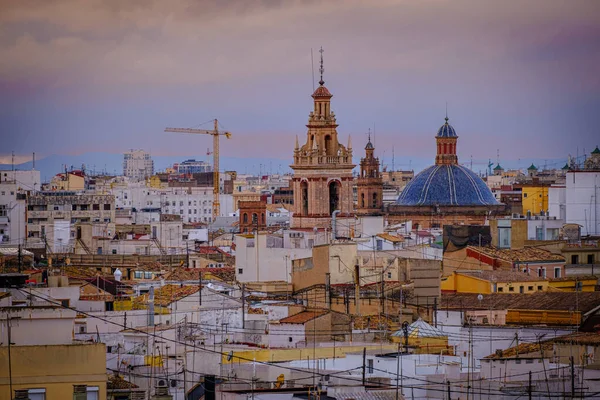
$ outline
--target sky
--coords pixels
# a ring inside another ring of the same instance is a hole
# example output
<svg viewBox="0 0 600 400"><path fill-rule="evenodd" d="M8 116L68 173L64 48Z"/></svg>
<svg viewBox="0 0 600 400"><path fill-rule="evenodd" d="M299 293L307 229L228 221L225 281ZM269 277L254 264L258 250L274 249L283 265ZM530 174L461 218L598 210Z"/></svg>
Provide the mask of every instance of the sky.
<svg viewBox="0 0 600 400"><path fill-rule="evenodd" d="M333 94L332 109L337 115L339 139L345 144L350 134L357 155L362 153L368 129L374 130L376 151L390 165L393 150L396 168L408 167L412 158L435 158L435 133L444 120L447 103L449 119L459 135L458 154L462 163L470 158L514 163L521 159L560 159L590 151L600 143L598 112L600 105L600 5L598 1L367 0L261 0L87 0L0 0L0 161L9 162L13 150L17 161L52 155L78 155L91 152L120 153L131 148L142 148L158 156L196 155L205 160L211 137L163 133L164 126L193 127L218 117L223 128L232 132L232 139L221 142L222 156L291 159L296 135L305 140L307 118L312 106L313 81L310 49L314 49L315 81L318 81L318 48L324 47L324 83Z"/></svg>

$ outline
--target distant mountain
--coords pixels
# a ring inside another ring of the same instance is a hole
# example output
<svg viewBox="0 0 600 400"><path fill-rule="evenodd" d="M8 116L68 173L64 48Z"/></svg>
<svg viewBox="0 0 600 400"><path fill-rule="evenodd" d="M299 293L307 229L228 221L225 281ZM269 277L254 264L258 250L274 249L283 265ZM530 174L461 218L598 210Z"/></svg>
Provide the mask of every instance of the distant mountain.
<svg viewBox="0 0 600 400"><path fill-rule="evenodd" d="M47 182L56 174L67 169L81 169L83 165L91 173L122 174L123 155L111 153L86 153L78 156L62 155L53 155L36 160L35 168L41 172L42 181ZM241 174L262 174L289 173L293 171L288 167L292 163L292 159L268 158L252 158L220 157L221 170L234 170ZM562 168L566 162L566 159L522 159L501 161L501 165L506 169L518 168L525 169L532 163L542 170L545 164L548 168ZM156 171L162 171L176 163L189 159L206 160L206 156L201 157L195 156L153 156ZM417 172L432 164L433 160L426 158L419 158L413 157L408 164L405 157L397 157L396 169L412 169ZM474 160L472 169L477 173L485 174L487 167L487 161L479 160ZM32 161L16 165L15 169L24 170L32 169ZM389 157L381 162L390 170L391 166ZM13 167L9 164L0 164L0 170L7 170ZM360 153L354 160L355 164L360 164ZM463 165L470 167L470 161L461 160Z"/></svg>

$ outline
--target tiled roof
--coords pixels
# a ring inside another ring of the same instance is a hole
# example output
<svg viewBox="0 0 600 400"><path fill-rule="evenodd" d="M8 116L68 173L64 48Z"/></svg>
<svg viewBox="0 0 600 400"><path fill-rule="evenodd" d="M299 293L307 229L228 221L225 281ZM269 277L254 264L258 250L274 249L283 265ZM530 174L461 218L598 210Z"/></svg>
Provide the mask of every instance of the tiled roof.
<svg viewBox="0 0 600 400"><path fill-rule="evenodd" d="M332 95L326 87L321 85L316 89L312 95L313 98L318 97L332 97Z"/></svg>
<svg viewBox="0 0 600 400"><path fill-rule="evenodd" d="M596 346L600 345L600 333L582 332L577 332L545 340L538 343L522 343L517 346L512 347L497 353L489 355L483 358L489 359L512 358L518 355L527 357L527 354L534 353L540 353L542 351L547 355L554 350L554 344L561 344L586 345Z"/></svg>
<svg viewBox="0 0 600 400"><path fill-rule="evenodd" d="M491 282L498 282L502 283L513 282L529 282L544 281L547 279L536 276L531 276L527 274L521 272L515 271L493 270L492 271L486 270L482 270L478 271L458 271L455 273L459 274L481 279Z"/></svg>
<svg viewBox="0 0 600 400"><path fill-rule="evenodd" d="M494 196L483 180L479 176L469 169L460 165L434 165L425 169L415 176L406 186L396 201L396 205L409 206L431 206L435 205L450 206L495 205L499 204Z"/></svg>
<svg viewBox="0 0 600 400"><path fill-rule="evenodd" d="M478 294L472 293L465 293L443 294L440 306L440 309L470 310L483 309L542 310L569 311L578 311L585 313L600 305L600 292L536 292L531 294L509 293L497 293L484 295L481 301L478 300Z"/></svg>
<svg viewBox="0 0 600 400"><path fill-rule="evenodd" d="M600 346L600 332L578 332L559 337L553 340L558 343L582 345Z"/></svg>
<svg viewBox="0 0 600 400"><path fill-rule="evenodd" d="M122 376L114 374L116 375L110 375L108 376L107 385L107 389L110 390L127 389L131 389L138 388L139 386L126 380L122 377Z"/></svg>
<svg viewBox="0 0 600 400"><path fill-rule="evenodd" d="M387 233L380 233L382 234L378 234L377 236L387 241L394 243L399 243L404 241L404 237L392 235Z"/></svg>
<svg viewBox="0 0 600 400"><path fill-rule="evenodd" d="M155 289L154 296L155 297L154 302L155 306L161 306L166 307L172 303L191 295L199 291L199 285L189 285L185 286L168 284L157 289ZM134 299L134 307L147 304L149 300L149 294L144 294Z"/></svg>
<svg viewBox="0 0 600 400"><path fill-rule="evenodd" d="M457 137L457 135L455 130L448 122L449 119L446 116L445 121L446 121L439 129L437 133L437 137Z"/></svg>
<svg viewBox="0 0 600 400"><path fill-rule="evenodd" d="M547 250L534 247L527 247L520 249L499 249L491 247L481 247L469 246L469 249L491 257L513 262L521 262L552 261L564 261L564 257L558 254L555 254Z"/></svg>
<svg viewBox="0 0 600 400"><path fill-rule="evenodd" d="M522 343L517 346L512 347L484 357L484 359L492 359L513 358L518 355L527 358L527 354L540 352L540 345L542 352L543 350L547 356L553 349L554 344L552 339L543 341L539 343Z"/></svg>
<svg viewBox="0 0 600 400"><path fill-rule="evenodd" d="M304 324L314 319L322 316L328 313L325 311L303 311L299 313L279 320L279 323L294 324Z"/></svg>

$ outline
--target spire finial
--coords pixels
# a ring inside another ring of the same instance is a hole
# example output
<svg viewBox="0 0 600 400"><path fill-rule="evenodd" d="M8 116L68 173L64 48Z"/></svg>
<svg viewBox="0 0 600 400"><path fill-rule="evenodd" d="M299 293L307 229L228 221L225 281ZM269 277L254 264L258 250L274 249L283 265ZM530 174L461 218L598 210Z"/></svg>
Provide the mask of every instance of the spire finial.
<svg viewBox="0 0 600 400"><path fill-rule="evenodd" d="M369 127L368 132L368 142L371 142L371 130Z"/></svg>
<svg viewBox="0 0 600 400"><path fill-rule="evenodd" d="M324 71L324 67L323 56L324 51L322 47L321 47L319 51L320 53L320 70L319 68L320 74L320 79L319 83L322 87L324 84L323 75Z"/></svg>

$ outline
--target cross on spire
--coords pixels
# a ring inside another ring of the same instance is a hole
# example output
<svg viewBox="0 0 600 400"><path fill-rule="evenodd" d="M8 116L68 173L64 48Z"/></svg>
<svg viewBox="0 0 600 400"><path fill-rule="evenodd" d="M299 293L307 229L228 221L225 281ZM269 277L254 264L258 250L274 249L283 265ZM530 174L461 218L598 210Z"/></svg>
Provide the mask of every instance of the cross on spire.
<svg viewBox="0 0 600 400"><path fill-rule="evenodd" d="M323 55L324 51L322 47L321 47L319 51L320 53L320 70L319 68L320 74L320 79L319 83L322 87L324 84L323 76L324 70Z"/></svg>

